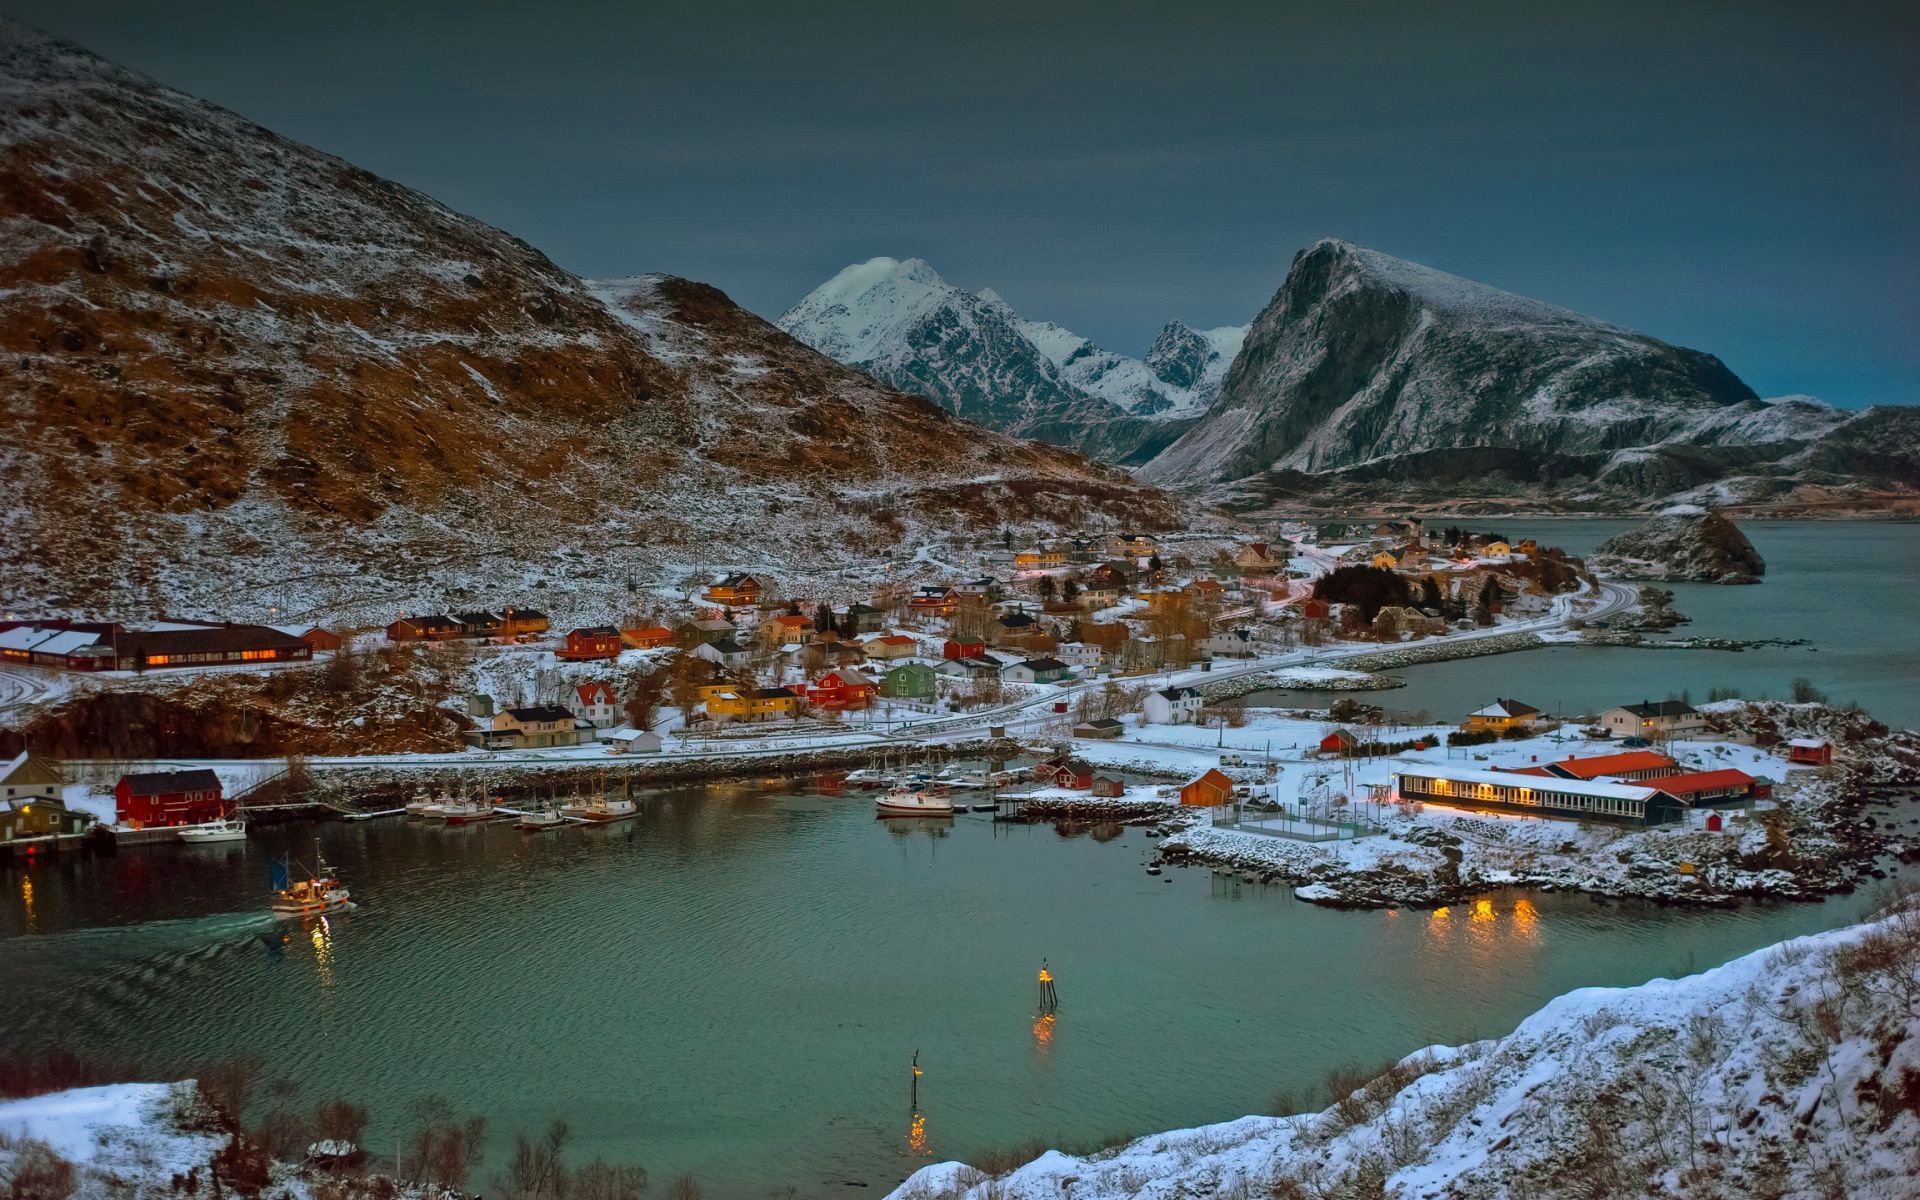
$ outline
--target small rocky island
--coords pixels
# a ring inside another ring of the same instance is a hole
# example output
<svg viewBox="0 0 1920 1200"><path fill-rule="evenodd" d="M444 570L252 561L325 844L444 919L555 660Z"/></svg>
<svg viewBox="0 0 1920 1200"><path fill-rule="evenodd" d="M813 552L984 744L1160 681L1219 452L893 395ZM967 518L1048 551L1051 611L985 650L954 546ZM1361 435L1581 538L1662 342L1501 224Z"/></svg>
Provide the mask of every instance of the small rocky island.
<svg viewBox="0 0 1920 1200"><path fill-rule="evenodd" d="M1765 570L1764 560L1744 534L1725 515L1693 507L1665 510L1636 528L1604 541L1587 559L1588 566L1596 572L1627 579L1742 584L1758 583Z"/></svg>

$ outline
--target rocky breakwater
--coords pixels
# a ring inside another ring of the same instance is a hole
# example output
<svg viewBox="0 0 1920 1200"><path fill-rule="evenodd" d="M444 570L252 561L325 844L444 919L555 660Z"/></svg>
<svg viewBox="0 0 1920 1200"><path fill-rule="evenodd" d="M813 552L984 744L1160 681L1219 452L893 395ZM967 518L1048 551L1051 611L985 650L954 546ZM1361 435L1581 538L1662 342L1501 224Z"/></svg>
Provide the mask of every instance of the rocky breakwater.
<svg viewBox="0 0 1920 1200"><path fill-rule="evenodd" d="M1765 562L1746 536L1723 514L1683 505L1663 512L1633 529L1606 540L1587 559L1588 566L1597 573L1628 579L1743 584L1757 583L1765 571Z"/></svg>

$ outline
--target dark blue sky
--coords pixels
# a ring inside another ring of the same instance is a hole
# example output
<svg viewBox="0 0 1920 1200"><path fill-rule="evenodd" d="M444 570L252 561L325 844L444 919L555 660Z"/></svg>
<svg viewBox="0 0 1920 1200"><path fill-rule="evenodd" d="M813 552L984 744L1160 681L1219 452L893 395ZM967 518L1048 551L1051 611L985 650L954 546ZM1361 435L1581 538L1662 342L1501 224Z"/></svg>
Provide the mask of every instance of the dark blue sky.
<svg viewBox="0 0 1920 1200"><path fill-rule="evenodd" d="M1333 234L1717 353L1764 395L1806 391L1843 405L1920 401L1920 3L1852 4L1538 4L940 5L914 16L891 4L558 4L554 13L503 5L192 3L0 0L1 9L507 228L586 276L668 271L712 282L771 317L847 262L880 254L925 257L956 283L997 288L1014 306L1136 355L1171 316L1199 325L1246 322L1271 295L1298 247Z"/></svg>

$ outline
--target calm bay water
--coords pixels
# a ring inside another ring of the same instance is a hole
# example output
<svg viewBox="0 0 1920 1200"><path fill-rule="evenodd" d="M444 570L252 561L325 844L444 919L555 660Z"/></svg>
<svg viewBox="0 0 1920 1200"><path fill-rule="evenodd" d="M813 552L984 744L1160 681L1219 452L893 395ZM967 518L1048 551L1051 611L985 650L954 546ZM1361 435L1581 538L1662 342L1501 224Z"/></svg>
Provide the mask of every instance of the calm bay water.
<svg viewBox="0 0 1920 1200"><path fill-rule="evenodd" d="M1558 712L1593 712L1616 704L1688 693L1698 703L1715 687L1735 687L1744 697L1786 699L1792 679L1805 676L1837 702L1855 701L1880 720L1899 727L1920 727L1920 639L1909 617L1920 605L1920 524L1876 522L1774 522L1741 523L1768 566L1762 583L1750 586L1671 584L1675 608L1693 620L1671 634L1748 639L1809 639L1806 647L1765 647L1739 652L1563 647L1422 666L1395 672L1409 686L1369 697L1391 709L1452 721L1502 695ZM1451 523L1539 540L1580 555L1635 522L1620 520L1536 520L1460 519ZM1325 707L1329 694L1269 691L1249 698L1249 703Z"/></svg>
<svg viewBox="0 0 1920 1200"><path fill-rule="evenodd" d="M509 827L451 829L393 822L265 829L244 847L162 848L0 869L0 1044L173 1066L250 1053L300 1084L304 1104L342 1094L374 1109L373 1145L390 1145L406 1101L435 1092L489 1118L495 1134L481 1182L503 1163L513 1135L568 1118L577 1154L644 1163L658 1180L691 1171L717 1199L760 1197L789 1182L805 1197L889 1187L929 1156L964 1156L1038 1137L1068 1141L1196 1124L1262 1110L1279 1088L1310 1094L1328 1068L1502 1032L1560 992L1700 970L1786 937L1844 924L1870 906L1868 897L1700 912L1503 893L1440 913L1333 912L1201 871L1142 872L1153 845L1139 829L1067 836L972 815L948 822L875 822L868 799L772 780L659 791L628 826L526 836ZM1770 565L1765 583L1747 588L1675 587L1693 634L1811 638L1815 647L1730 653L1566 648L1411 668L1386 703L1450 718L1499 694L1571 710L1724 685L1780 697L1798 675L1895 723L1920 726L1920 644L1903 619L1920 587L1920 525L1757 523L1746 527ZM281 924L261 912L269 854L310 851L316 833L364 906L322 925ZM1625 521L1498 521L1501 532L1585 552ZM1054 963L1063 1007L1054 1023L1037 1022L1035 972L1043 956ZM908 1147L907 1069L919 1051L927 1145Z"/></svg>
<svg viewBox="0 0 1920 1200"><path fill-rule="evenodd" d="M344 1094L375 1110L374 1145L389 1145L405 1102L435 1092L488 1117L495 1134L483 1180L506 1158L512 1135L567 1117L580 1154L644 1163L659 1180L690 1170L714 1197L760 1197L789 1182L803 1195L845 1194L848 1180L889 1187L919 1163L908 1150L907 1064L919 1051L928 1155L960 1156L1033 1138L1084 1139L1226 1119L1264 1108L1277 1088L1311 1089L1329 1068L1504 1031L1549 998L1579 985L1622 985L1703 968L1784 937L1842 924L1868 905L1864 895L1808 905L1697 912L1503 893L1440 914L1329 911L1200 871L1143 872L1152 844L1139 829L1066 837L1047 827L996 826L986 814L929 824L875 822L865 797L814 794L798 783L771 781L660 791L628 826L524 835L511 827L447 828L389 822L270 828L242 847L158 848L0 871L0 1043L168 1065L253 1053L301 1084L304 1103ZM310 850L316 832L364 905L321 926L278 923L260 912L269 853ZM1035 971L1051 958L1063 1006L1055 1023L1036 1022Z"/></svg>

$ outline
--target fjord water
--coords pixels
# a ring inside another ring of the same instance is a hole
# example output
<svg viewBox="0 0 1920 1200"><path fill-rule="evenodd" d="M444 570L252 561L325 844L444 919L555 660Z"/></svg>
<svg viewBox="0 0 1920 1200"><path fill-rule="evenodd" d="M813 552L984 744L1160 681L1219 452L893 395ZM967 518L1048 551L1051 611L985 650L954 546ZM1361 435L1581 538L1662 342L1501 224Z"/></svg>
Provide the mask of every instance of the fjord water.
<svg viewBox="0 0 1920 1200"><path fill-rule="evenodd" d="M1807 639L1809 646L1755 648L1739 652L1566 646L1444 663L1393 672L1408 686L1369 698L1392 710L1452 721L1498 696L1514 697L1558 713L1592 713L1616 704L1687 694L1698 703L1715 687L1732 688L1745 698L1787 699L1792 679L1804 676L1838 703L1856 702L1877 718L1897 727L1920 727L1920 638L1910 618L1920 607L1920 524L1858 521L1741 521L1740 526L1768 564L1763 583L1747 586L1671 583L1675 608L1693 620L1664 636L1742 639ZM1435 520L1429 528L1452 524L1526 538L1582 555L1635 521L1590 519L1532 520L1476 517ZM1327 693L1262 692L1248 702L1325 707Z"/></svg>
<svg viewBox="0 0 1920 1200"><path fill-rule="evenodd" d="M1199 869L1145 875L1146 833L1109 827L1076 836L969 815L947 822L876 822L864 796L823 794L801 782L770 780L658 791L630 825L524 835L512 827L438 827L387 821L262 829L244 846L146 849L0 870L0 1042L12 1051L51 1048L167 1068L251 1053L300 1086L299 1106L342 1095L373 1109L372 1148L390 1155L407 1101L440 1093L492 1125L483 1184L511 1153L511 1137L567 1118L578 1156L644 1163L658 1182L691 1171L714 1198L758 1198L790 1182L800 1195L879 1194L930 1157L964 1156L1037 1138L1077 1142L1239 1117L1289 1088L1318 1108L1317 1080L1338 1063L1376 1064L1427 1044L1499 1034L1564 990L1691 972L1792 935L1842 924L1869 905L1867 896L1701 913L1538 894L1498 894L1442 912L1333 912ZM261 912L270 854L310 854L316 834L363 907L320 924L278 923ZM1055 1022L1036 1020L1036 969L1051 959L1062 1004ZM908 1068L918 1051L925 1146L909 1146Z"/></svg>

